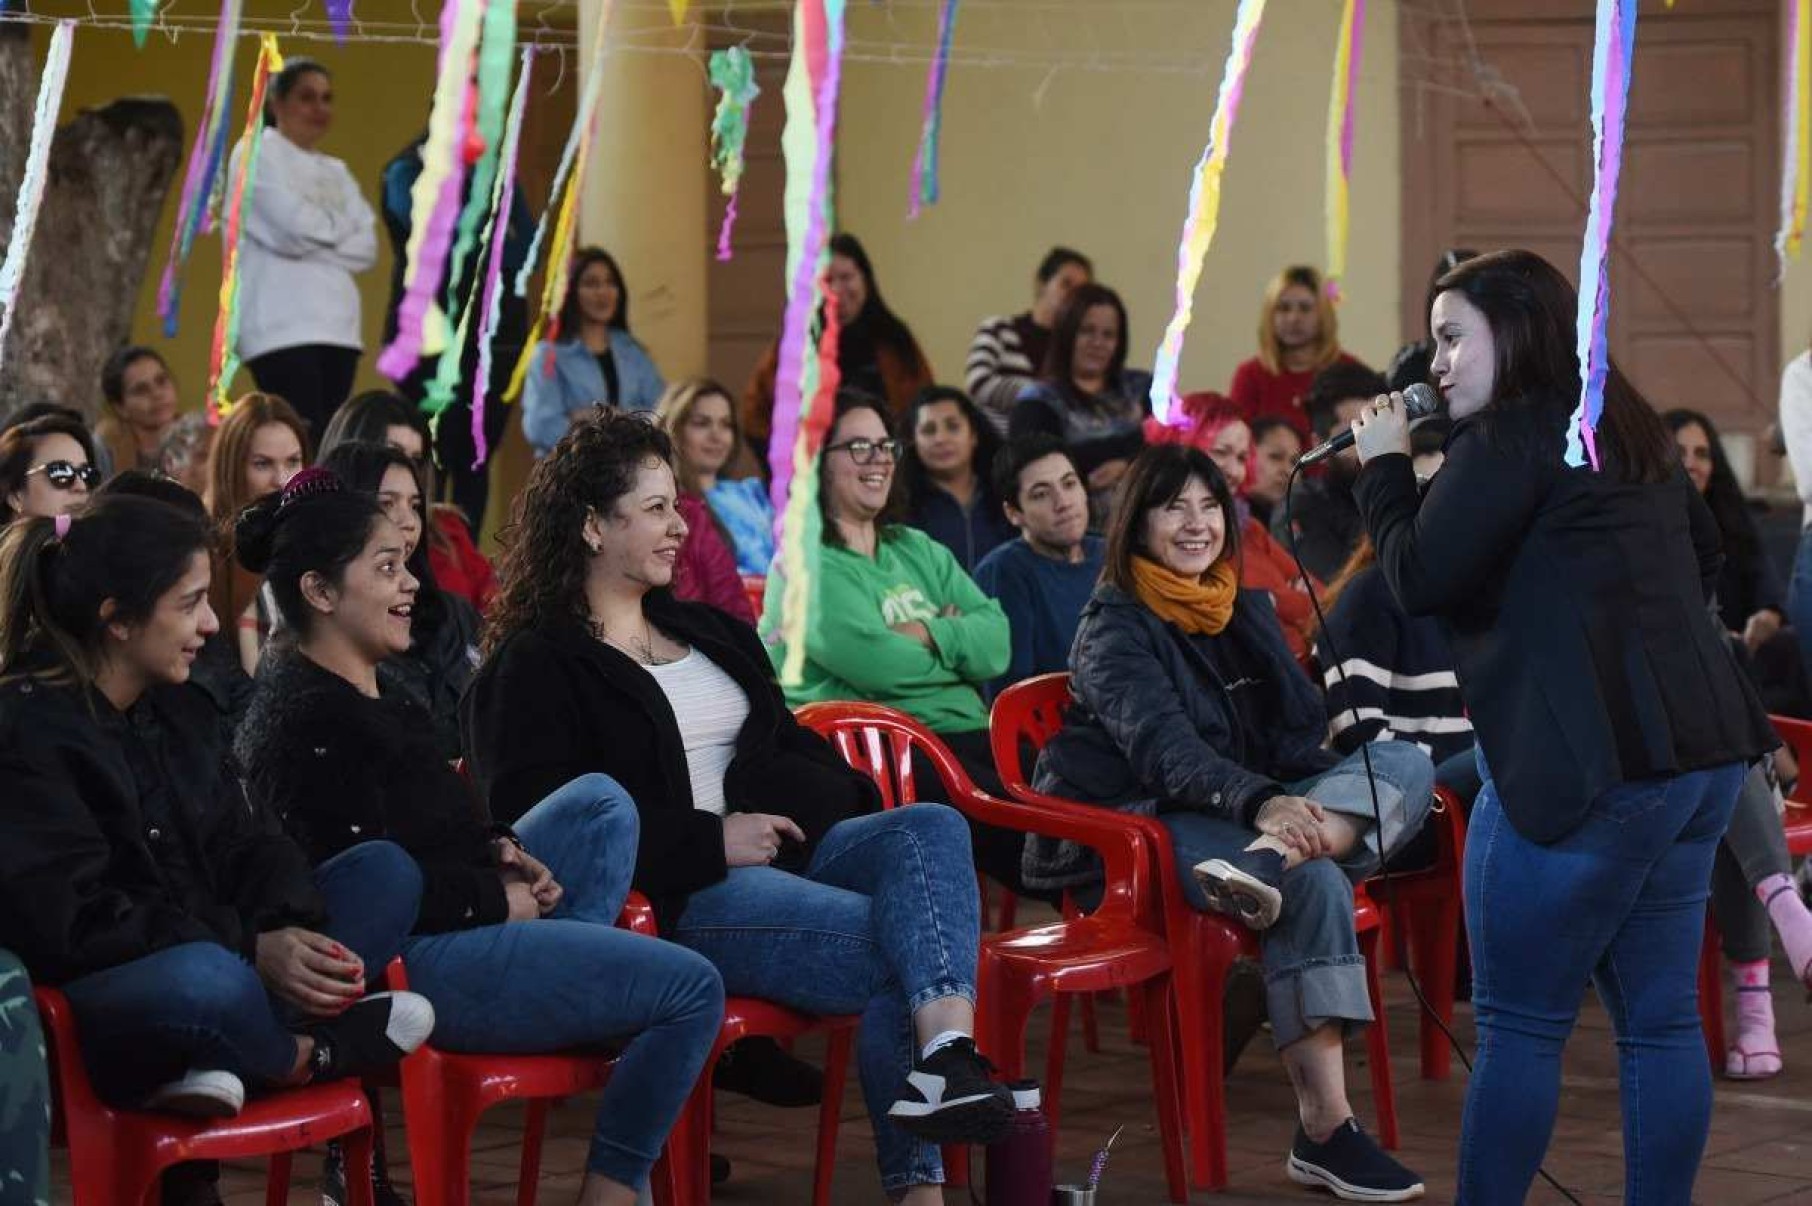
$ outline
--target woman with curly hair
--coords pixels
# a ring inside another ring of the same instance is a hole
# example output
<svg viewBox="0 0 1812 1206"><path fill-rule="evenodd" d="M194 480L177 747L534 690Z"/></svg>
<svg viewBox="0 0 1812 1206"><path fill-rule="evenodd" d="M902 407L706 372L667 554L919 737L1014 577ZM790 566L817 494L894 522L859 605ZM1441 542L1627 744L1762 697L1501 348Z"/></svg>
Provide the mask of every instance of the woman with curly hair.
<svg viewBox="0 0 1812 1206"><path fill-rule="evenodd" d="M629 790L642 820L632 884L652 899L665 937L704 955L721 971L726 990L818 1014L861 1013L859 1064L886 1193L913 1206L941 1202L939 1143L984 1143L1002 1134L1012 1111L1007 1090L992 1081L972 1039L979 913L965 822L952 808L927 803L881 811L875 785L793 718L754 630L705 605L676 600L669 585L688 528L677 510L670 441L658 428L619 411L584 415L532 473L516 507L499 597L486 631L487 660L464 701L465 749L494 817L508 823L557 785L588 772L606 773Z"/></svg>

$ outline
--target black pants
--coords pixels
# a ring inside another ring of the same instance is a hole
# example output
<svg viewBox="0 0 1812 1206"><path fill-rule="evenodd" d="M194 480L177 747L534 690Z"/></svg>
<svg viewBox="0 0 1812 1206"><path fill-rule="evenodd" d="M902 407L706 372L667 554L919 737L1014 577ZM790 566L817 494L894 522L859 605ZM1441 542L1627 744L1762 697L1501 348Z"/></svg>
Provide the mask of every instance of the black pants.
<svg viewBox="0 0 1812 1206"><path fill-rule="evenodd" d="M1025 885L1021 869L1021 856L1025 841L1024 833L974 821L969 821L974 861L978 870L1016 894L1055 905L1061 898L1061 892L1030 889ZM997 798L1005 798L1005 791L994 763L987 730L939 733L938 737L949 748L978 787ZM951 798L932 767L923 758L915 758L914 772L920 799L947 802Z"/></svg>
<svg viewBox="0 0 1812 1206"><path fill-rule="evenodd" d="M246 362L261 392L280 396L297 411L309 428L312 442L318 444L332 415L350 396L361 354L359 349L320 344L310 344L284 348L263 354Z"/></svg>

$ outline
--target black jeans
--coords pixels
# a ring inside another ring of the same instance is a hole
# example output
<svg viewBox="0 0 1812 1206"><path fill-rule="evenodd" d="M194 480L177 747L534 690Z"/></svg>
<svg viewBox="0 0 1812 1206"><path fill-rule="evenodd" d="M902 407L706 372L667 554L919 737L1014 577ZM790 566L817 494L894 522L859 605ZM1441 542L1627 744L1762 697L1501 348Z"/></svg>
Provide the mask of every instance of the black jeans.
<svg viewBox="0 0 1812 1206"><path fill-rule="evenodd" d="M320 344L310 344L278 349L246 361L260 391L281 397L297 411L309 428L313 445L318 444L332 415L349 397L356 375L361 353L360 349Z"/></svg>

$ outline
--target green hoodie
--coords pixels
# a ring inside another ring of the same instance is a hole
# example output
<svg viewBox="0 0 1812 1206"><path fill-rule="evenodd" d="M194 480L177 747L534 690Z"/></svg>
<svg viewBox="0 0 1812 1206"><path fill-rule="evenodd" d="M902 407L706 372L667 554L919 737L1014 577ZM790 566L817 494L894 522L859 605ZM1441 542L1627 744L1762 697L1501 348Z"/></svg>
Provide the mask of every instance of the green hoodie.
<svg viewBox="0 0 1812 1206"><path fill-rule="evenodd" d="M839 700L876 702L905 711L939 733L986 730L989 715L978 689L1005 671L1011 655L1009 624L999 604L981 591L944 546L915 528L884 527L874 559L828 544L822 549L818 593L807 638L802 683L785 689L789 705ZM775 667L782 667L786 652L776 623L785 584L777 562L766 583L763 628ZM935 643L935 650L892 630L891 625L922 621ZM941 614L950 606L959 614Z"/></svg>

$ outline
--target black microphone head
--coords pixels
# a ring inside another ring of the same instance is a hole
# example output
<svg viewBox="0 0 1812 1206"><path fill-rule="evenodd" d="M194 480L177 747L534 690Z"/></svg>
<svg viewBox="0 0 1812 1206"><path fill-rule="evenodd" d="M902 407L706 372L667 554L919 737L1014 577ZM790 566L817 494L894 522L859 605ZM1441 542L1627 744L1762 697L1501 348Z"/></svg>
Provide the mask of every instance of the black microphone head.
<svg viewBox="0 0 1812 1206"><path fill-rule="evenodd" d="M1435 389L1426 383L1417 382L1408 386L1403 392L1405 400L1407 415L1412 421L1439 413L1440 399Z"/></svg>

